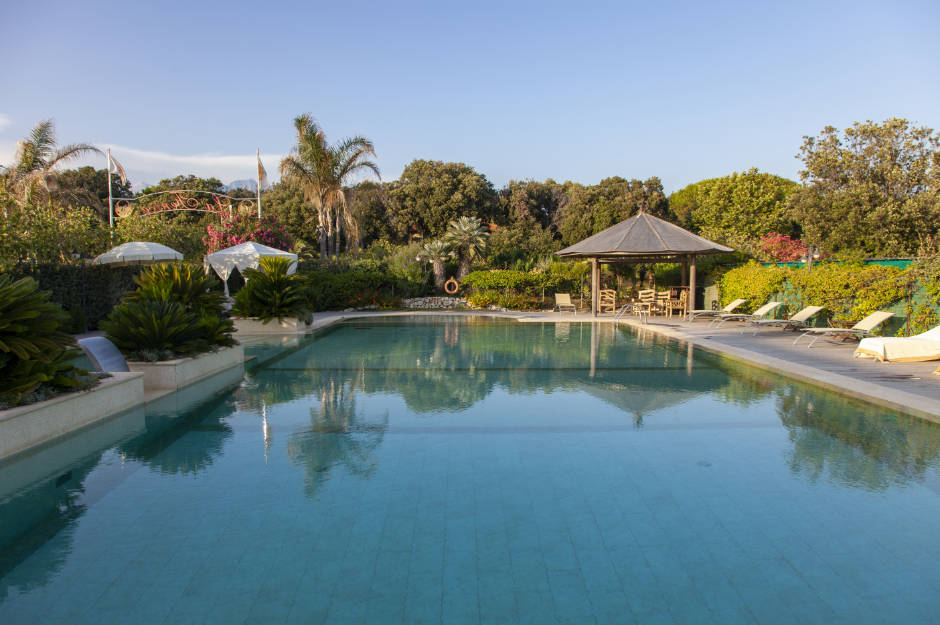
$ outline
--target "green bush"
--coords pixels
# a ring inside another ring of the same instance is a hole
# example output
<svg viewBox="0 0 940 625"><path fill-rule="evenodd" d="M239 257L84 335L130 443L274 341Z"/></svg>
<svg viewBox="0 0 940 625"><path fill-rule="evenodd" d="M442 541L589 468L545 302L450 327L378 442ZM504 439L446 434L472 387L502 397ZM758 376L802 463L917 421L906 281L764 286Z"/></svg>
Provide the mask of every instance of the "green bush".
<svg viewBox="0 0 940 625"><path fill-rule="evenodd" d="M120 351L133 360L154 361L171 359L209 350L209 346L198 316L187 310L178 302L141 299L126 301L116 307L108 319L101 324L107 335Z"/></svg>
<svg viewBox="0 0 940 625"><path fill-rule="evenodd" d="M390 265L383 261L369 259L352 263L303 263L300 269L306 284L307 307L313 311L338 310L371 306L382 308L398 308L402 299L426 295L433 292L430 272L412 264Z"/></svg>
<svg viewBox="0 0 940 625"><path fill-rule="evenodd" d="M753 262L726 272L720 283L720 293L722 304L740 297L747 299L750 310L772 298L787 302L792 312L808 305L825 305L826 313L836 325L851 325L877 310L883 310L910 298L917 289L917 271L882 265L866 265L857 261L819 263L811 270L761 265ZM928 323L935 317L928 304L919 308L909 305L908 315L913 315L923 323Z"/></svg>
<svg viewBox="0 0 940 625"><path fill-rule="evenodd" d="M470 305L477 308L486 308L490 306L495 306L512 310L535 310L543 307L542 303L540 298L523 294L513 293L508 293L492 290L475 291L466 298Z"/></svg>
<svg viewBox="0 0 940 625"><path fill-rule="evenodd" d="M196 265L175 263L161 263L150 266L133 279L138 287L136 291L126 294L125 301L151 300L158 301L170 301L179 303L187 310L202 314L222 315L224 311L225 295L219 290L221 283L217 278L205 272L203 268Z"/></svg>
<svg viewBox="0 0 940 625"><path fill-rule="evenodd" d="M257 318L266 323L276 318L280 320L286 317L292 317L309 320L309 313L306 307L302 276L298 274L288 275L288 271L295 262L287 257L262 257L260 261L260 269L247 269L243 273L248 282L235 296L235 303L231 312L239 316Z"/></svg>
<svg viewBox="0 0 940 625"><path fill-rule="evenodd" d="M89 386L93 381L87 377L87 372L77 369L68 361L76 355L74 338L61 330L69 324L69 316L56 304L49 301L50 292L40 290L37 282L29 277L14 281L8 276L0 276L0 407L12 406L29 400L29 396L38 392L42 395Z"/></svg>
<svg viewBox="0 0 940 625"><path fill-rule="evenodd" d="M569 271L564 264L551 264L548 271L493 270L472 272L463 279L462 283L471 293L479 291L496 290L506 293L524 294L530 297L541 296L545 293L564 292L576 292L584 276L577 270Z"/></svg>
<svg viewBox="0 0 940 625"><path fill-rule="evenodd" d="M135 360L156 361L191 355L235 344L232 334L235 328L223 309L224 296L217 292L218 281L194 265L160 264L144 270L139 278L135 279L138 289L127 296L100 325L106 332L109 339L128 357Z"/></svg>
<svg viewBox="0 0 940 625"><path fill-rule="evenodd" d="M873 265L865 265L861 263L826 263L817 265L809 272L799 269L789 270L787 281L799 296L799 305L824 305L835 323L851 324L878 310L883 309L905 298L909 288L908 279L904 271L896 267Z"/></svg>
<svg viewBox="0 0 940 625"><path fill-rule="evenodd" d="M57 303L74 315L74 323L70 329L75 333L97 328L99 322L104 319L121 300L127 292L134 288L134 278L140 273L140 268L131 266L117 267L108 265L20 264L13 267L8 273L14 279L25 277L30 277L37 281L42 289L50 291L49 301ZM81 318L74 311L81 311L85 318L85 324L80 324Z"/></svg>
<svg viewBox="0 0 940 625"><path fill-rule="evenodd" d="M765 267L755 261L751 261L745 265L738 267L727 272L721 277L719 285L721 304L725 305L736 299L746 299L747 303L742 308L746 311L752 311L765 303L780 291L789 274L787 269L775 267Z"/></svg>

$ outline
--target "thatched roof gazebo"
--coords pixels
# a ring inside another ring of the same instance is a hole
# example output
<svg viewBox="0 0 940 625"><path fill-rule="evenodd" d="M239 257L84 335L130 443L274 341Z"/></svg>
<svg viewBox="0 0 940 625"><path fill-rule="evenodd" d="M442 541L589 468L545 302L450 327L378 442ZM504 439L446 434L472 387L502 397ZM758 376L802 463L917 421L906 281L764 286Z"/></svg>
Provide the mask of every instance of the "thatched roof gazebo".
<svg viewBox="0 0 940 625"><path fill-rule="evenodd" d="M692 233L676 225L643 212L556 253L560 257L592 259L592 314L597 316L600 285L600 264L627 263L683 263L683 287L688 274L689 297L689 307L694 309L695 279L695 258L700 255L733 252L733 249L713 242Z"/></svg>

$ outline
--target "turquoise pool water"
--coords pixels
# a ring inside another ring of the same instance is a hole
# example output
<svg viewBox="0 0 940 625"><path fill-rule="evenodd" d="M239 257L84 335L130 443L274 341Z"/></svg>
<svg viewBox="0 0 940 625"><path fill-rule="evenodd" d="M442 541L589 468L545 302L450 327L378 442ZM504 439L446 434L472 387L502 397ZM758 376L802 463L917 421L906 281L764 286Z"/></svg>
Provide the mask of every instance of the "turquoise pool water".
<svg viewBox="0 0 940 625"><path fill-rule="evenodd" d="M528 323L480 318L391 317L340 324L305 340L275 339L247 346L256 366L245 375L208 381L187 396L120 416L59 443L0 465L0 623L237 623L376 624L462 623L887 624L936 622L940 609L940 428L624 329L575 323Z"/></svg>

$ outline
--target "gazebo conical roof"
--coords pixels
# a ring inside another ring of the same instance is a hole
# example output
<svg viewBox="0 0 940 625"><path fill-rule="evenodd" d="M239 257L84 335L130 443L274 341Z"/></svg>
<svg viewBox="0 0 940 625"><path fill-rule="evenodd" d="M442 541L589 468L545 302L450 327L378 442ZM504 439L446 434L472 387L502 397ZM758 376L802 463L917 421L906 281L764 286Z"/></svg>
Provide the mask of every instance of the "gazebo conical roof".
<svg viewBox="0 0 940 625"><path fill-rule="evenodd" d="M690 232L676 225L646 213L640 213L632 217L556 253L560 257L590 257L602 259L617 259L628 262L649 259L665 260L677 256L698 255L730 252L734 249L713 242Z"/></svg>
<svg viewBox="0 0 940 625"><path fill-rule="evenodd" d="M695 258L700 255L733 252L733 249L708 240L667 221L642 212L634 216L556 253L558 256L570 258L588 258L592 259L591 282L592 315L597 316L600 284L600 263L644 263L683 262L683 285L685 285L685 266L689 269L688 291L689 295L689 309L693 309L696 302Z"/></svg>

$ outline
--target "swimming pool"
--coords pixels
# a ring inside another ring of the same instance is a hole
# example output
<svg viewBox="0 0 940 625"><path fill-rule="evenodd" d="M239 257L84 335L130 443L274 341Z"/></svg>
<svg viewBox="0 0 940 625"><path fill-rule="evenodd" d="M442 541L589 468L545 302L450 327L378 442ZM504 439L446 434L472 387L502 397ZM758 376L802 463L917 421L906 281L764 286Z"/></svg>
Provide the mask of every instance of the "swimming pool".
<svg viewBox="0 0 940 625"><path fill-rule="evenodd" d="M248 345L256 367L190 406L132 411L60 443L0 464L0 623L696 623L928 623L940 613L940 427L786 380L627 328L586 323L531 323L483 318L425 316L346 321L308 337Z"/></svg>

